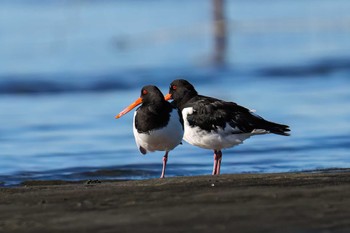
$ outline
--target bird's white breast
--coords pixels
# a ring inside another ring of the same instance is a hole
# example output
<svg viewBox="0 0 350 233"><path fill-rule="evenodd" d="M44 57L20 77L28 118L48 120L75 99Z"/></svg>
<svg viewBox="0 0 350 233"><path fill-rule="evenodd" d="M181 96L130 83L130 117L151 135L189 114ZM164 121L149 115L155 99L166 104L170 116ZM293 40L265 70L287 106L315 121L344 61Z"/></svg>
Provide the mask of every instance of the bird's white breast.
<svg viewBox="0 0 350 233"><path fill-rule="evenodd" d="M177 110L173 109L170 114L170 118L168 123L165 127L153 130L146 133L139 133L135 126L135 119L137 112L135 112L134 116L133 131L136 143L139 149L140 146L147 150L151 152L156 151L169 151L173 149L181 143L184 131L179 119L179 116Z"/></svg>

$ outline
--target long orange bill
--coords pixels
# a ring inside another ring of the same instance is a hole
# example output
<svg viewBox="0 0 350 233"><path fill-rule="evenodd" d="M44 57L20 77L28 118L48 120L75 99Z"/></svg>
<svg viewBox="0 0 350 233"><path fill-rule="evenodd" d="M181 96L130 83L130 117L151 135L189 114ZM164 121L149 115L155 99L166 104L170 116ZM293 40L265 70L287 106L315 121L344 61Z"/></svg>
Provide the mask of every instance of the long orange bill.
<svg viewBox="0 0 350 233"><path fill-rule="evenodd" d="M165 97L164 95L164 99L167 101L173 98L172 97L172 96L169 92Z"/></svg>
<svg viewBox="0 0 350 233"><path fill-rule="evenodd" d="M138 98L138 99L123 110L117 115L114 117L117 119L124 115L130 111L134 108L142 103L142 98Z"/></svg>

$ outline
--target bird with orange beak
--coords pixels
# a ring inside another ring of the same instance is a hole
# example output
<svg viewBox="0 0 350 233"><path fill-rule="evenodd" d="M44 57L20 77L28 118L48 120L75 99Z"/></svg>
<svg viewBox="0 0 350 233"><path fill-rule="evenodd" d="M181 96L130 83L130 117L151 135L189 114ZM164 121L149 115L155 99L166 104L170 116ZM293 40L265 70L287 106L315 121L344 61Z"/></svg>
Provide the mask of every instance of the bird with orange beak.
<svg viewBox="0 0 350 233"><path fill-rule="evenodd" d="M271 133L279 135L288 136L290 130L288 125L280 124L265 120L250 110L233 102L229 102L211 97L199 95L192 84L182 78L174 81L170 84L169 92L165 97L166 100L174 99L172 103L181 111L184 123L184 140L191 144L206 149L214 150L214 156L213 175L219 175L220 171L222 156L222 149L229 148L241 144L245 140L254 135L259 135Z"/></svg>
<svg viewBox="0 0 350 233"><path fill-rule="evenodd" d="M163 95L159 89L155 86L150 85L142 87L140 97L118 114L115 118L119 118L129 112L136 107L140 105L134 113L133 124L133 131L136 143L139 150L142 154L146 154L148 152L161 151L165 151L165 155L163 157L163 166L161 175L161 179L165 177L165 173L168 157L168 153L181 143L184 131L182 117L178 110L171 104L165 100Z"/></svg>

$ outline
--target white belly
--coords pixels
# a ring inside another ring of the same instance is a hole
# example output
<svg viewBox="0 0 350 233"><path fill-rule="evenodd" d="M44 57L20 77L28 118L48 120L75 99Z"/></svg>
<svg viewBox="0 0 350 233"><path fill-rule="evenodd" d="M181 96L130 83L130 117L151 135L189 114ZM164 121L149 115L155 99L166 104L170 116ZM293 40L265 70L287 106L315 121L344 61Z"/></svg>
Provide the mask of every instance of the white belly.
<svg viewBox="0 0 350 233"><path fill-rule="evenodd" d="M157 151L169 151L173 149L181 143L184 131L180 122L179 117L177 110L173 110L170 114L170 120L167 126L162 128L150 131L147 133L139 133L136 129L134 124L133 131L136 143L139 149L140 146L146 150L150 152ZM134 123L135 121L136 111L134 117Z"/></svg>
<svg viewBox="0 0 350 233"><path fill-rule="evenodd" d="M204 130L197 126L194 127L190 126L187 120L187 115L193 113L193 108L189 107L182 110L182 114L184 121L184 128L185 130L183 139L187 142L191 144L202 148L216 150L220 150L225 148L229 148L242 143L246 139L255 134L261 134L260 133L251 132L253 133L239 133L239 130L230 126L231 125L227 124L226 125L225 129L221 129L208 131Z"/></svg>

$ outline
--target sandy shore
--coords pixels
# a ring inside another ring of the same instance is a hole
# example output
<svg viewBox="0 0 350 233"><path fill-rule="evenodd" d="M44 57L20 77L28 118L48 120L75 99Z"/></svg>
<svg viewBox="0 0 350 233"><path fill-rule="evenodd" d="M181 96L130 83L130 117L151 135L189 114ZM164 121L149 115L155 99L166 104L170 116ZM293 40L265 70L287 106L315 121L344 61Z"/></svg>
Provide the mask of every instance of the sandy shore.
<svg viewBox="0 0 350 233"><path fill-rule="evenodd" d="M137 181L104 181L92 184L80 183L71 184L63 182L29 182L26 186L14 188L0 188L0 232L77 232L221 232L312 232L350 232L350 169L341 171L316 173L255 174L188 177L183 177Z"/></svg>

